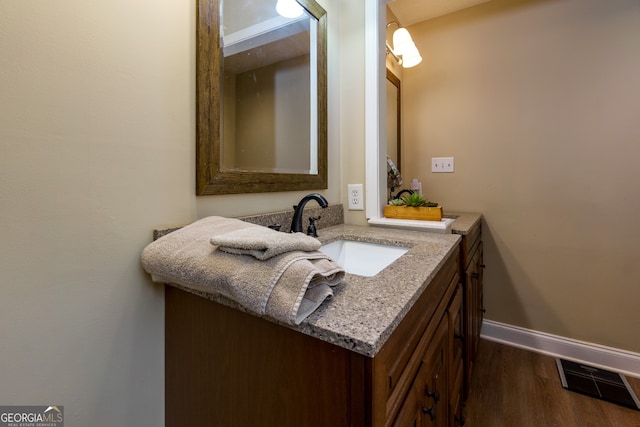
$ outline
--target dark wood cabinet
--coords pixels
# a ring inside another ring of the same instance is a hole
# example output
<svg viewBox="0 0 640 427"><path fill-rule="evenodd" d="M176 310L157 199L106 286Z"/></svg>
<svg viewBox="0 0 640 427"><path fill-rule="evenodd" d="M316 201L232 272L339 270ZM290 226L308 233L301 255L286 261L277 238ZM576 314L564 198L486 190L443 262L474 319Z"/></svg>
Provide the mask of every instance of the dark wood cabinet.
<svg viewBox="0 0 640 427"><path fill-rule="evenodd" d="M484 312L483 303L483 274L484 266L483 255L482 232L481 224L477 223L467 234L462 236L461 251L461 267L464 293L463 306L464 326L463 330L464 340L464 399L468 395L470 380L476 358Z"/></svg>
<svg viewBox="0 0 640 427"><path fill-rule="evenodd" d="M367 375L365 357L342 348L168 285L165 294L165 426L332 426L365 425L365 379Z"/></svg>
<svg viewBox="0 0 640 427"><path fill-rule="evenodd" d="M271 426L452 426L456 415L450 412L460 401L458 385L460 348L458 334L461 329L460 258L457 250L444 263L437 274L374 357L369 357L170 286L166 288L165 391L166 426L246 426L250 425Z"/></svg>
<svg viewBox="0 0 640 427"><path fill-rule="evenodd" d="M457 379L461 386L462 376L462 361L461 346L457 346L454 342L454 330L461 331L461 307L462 295L460 291L460 286L456 284L454 293L447 311L440 320L432 336L429 337L429 344L420 362L418 371L393 425L399 427L412 426L435 427L445 427L451 425L455 415L451 410L452 405L462 404L461 387L456 385L455 374L461 375ZM458 347L458 353L452 356L453 347Z"/></svg>
<svg viewBox="0 0 640 427"><path fill-rule="evenodd" d="M450 392L449 399L449 425L464 425L463 408L464 363L464 319L462 310L463 296L463 287L459 285L450 303L448 314L449 328L449 388Z"/></svg>
<svg viewBox="0 0 640 427"><path fill-rule="evenodd" d="M423 397L422 410L423 416L421 425L424 427L444 427L448 426L449 415L447 402L449 394L448 367L448 347L449 339L448 330L448 320L445 316L441 321L435 335L432 340L432 345L427 353L422 366L426 382L426 386L423 390Z"/></svg>

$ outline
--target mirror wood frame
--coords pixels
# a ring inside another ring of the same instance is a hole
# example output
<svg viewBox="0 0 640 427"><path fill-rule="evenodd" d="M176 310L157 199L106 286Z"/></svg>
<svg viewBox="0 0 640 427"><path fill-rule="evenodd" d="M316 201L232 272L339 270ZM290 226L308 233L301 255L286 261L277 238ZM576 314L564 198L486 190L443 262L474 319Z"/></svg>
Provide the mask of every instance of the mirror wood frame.
<svg viewBox="0 0 640 427"><path fill-rule="evenodd" d="M221 138L220 125L222 110L221 92L223 71L222 49L220 45L220 0L197 0L196 37L196 195L234 194L323 189L328 188L327 155L327 20L326 11L313 0L297 0L318 22L317 69L317 108L318 114L317 121L318 137L317 174L295 174L225 171L221 169Z"/></svg>

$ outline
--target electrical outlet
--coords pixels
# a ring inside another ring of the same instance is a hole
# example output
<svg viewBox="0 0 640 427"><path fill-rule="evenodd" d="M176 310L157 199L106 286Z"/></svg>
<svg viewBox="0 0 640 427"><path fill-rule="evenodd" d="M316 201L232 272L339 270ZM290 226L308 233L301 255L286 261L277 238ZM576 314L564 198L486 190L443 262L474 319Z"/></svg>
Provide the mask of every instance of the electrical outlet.
<svg viewBox="0 0 640 427"><path fill-rule="evenodd" d="M432 173L439 173L443 172L454 173L454 157L433 157L432 160Z"/></svg>
<svg viewBox="0 0 640 427"><path fill-rule="evenodd" d="M363 184L348 184L348 210L364 210L363 193Z"/></svg>

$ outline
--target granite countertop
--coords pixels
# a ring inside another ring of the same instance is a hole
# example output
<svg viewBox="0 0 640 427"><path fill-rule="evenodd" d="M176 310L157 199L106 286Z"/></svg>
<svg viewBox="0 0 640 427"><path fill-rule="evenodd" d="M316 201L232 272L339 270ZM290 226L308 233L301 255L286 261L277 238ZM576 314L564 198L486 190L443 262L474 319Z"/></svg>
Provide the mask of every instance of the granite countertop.
<svg viewBox="0 0 640 427"><path fill-rule="evenodd" d="M451 230L453 234L467 235L475 225L481 221L482 215L478 213L450 212L452 213L447 212L445 216L455 218L455 220L452 224L452 228Z"/></svg>
<svg viewBox="0 0 640 427"><path fill-rule="evenodd" d="M373 357L382 346L434 277L446 260L455 250L459 244L460 236L453 234L445 235L375 227L342 225L321 229L319 239L324 243L344 239L410 247L409 251L375 276L369 277L347 274L344 283L337 287L333 298L326 302L295 329L307 334L367 356Z"/></svg>
<svg viewBox="0 0 640 427"><path fill-rule="evenodd" d="M304 333L371 357L376 354L438 272L450 254L455 251L460 241L460 235L467 235L475 225L481 221L482 215L478 213L452 212L448 215L456 218L452 225L452 234L431 233L380 227L339 225L319 230L319 239L324 243L341 239L365 241L411 247L408 252L375 276L368 277L346 274L345 283L337 288L333 299L324 304L307 318L297 329Z"/></svg>
<svg viewBox="0 0 640 427"><path fill-rule="evenodd" d="M339 224L318 230L320 242L324 243L342 239L409 247L409 251L372 278L346 273L344 282L334 288L334 297L324 303L298 326L280 323L284 326L369 357L374 357L427 287L445 262L458 246L462 235L466 235L483 217L478 213L450 213L449 216L457 216L452 226L452 234L444 234L388 228ZM187 291L243 311L248 311L238 304L220 295L202 292L179 285L171 284ZM269 317L268 321L279 323Z"/></svg>

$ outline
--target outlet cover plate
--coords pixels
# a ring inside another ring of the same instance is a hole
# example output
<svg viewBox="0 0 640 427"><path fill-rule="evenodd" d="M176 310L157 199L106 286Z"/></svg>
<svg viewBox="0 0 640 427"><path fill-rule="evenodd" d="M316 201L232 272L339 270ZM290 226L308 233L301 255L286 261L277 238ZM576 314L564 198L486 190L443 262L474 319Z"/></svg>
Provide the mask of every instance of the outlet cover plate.
<svg viewBox="0 0 640 427"><path fill-rule="evenodd" d="M363 184L348 184L348 210L364 210L363 193Z"/></svg>

